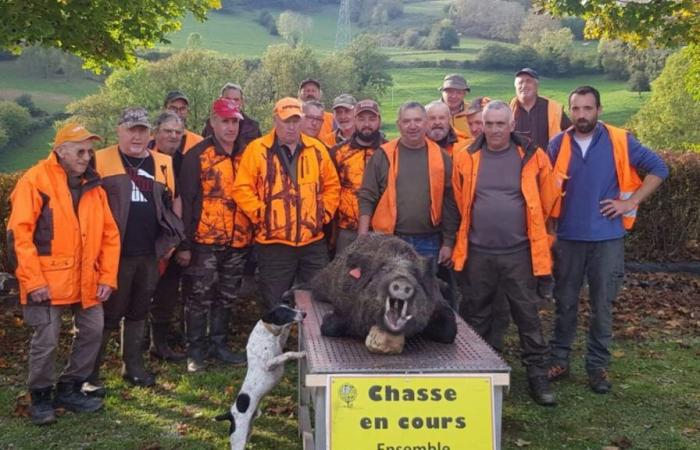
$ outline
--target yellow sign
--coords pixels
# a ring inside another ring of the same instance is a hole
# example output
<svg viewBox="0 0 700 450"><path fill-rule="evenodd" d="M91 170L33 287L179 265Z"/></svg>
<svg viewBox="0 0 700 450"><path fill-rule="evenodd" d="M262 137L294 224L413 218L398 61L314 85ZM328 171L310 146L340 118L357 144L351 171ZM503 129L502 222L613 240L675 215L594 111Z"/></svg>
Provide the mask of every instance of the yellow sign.
<svg viewBox="0 0 700 450"><path fill-rule="evenodd" d="M488 377L402 376L370 377L353 377L331 377L329 385L328 425L330 450L492 450L494 446L494 414L492 380Z"/></svg>

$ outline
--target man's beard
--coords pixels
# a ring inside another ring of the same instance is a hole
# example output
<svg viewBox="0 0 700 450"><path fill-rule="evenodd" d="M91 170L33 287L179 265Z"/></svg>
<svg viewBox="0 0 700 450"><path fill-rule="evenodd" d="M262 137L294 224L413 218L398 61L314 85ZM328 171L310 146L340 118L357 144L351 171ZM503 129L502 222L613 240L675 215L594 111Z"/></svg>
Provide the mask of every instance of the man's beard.
<svg viewBox="0 0 700 450"><path fill-rule="evenodd" d="M597 122L597 117L595 120L589 121L585 119L580 119L574 124L575 130L582 134L586 134L590 133L594 129Z"/></svg>
<svg viewBox="0 0 700 450"><path fill-rule="evenodd" d="M433 128L429 130L428 131L428 137L432 140L437 142L443 140L448 135L449 131L444 129L440 127L436 127L438 128ZM440 133L440 135L435 134L438 130Z"/></svg>
<svg viewBox="0 0 700 450"><path fill-rule="evenodd" d="M375 130L368 133L368 132L364 130L360 130L359 132L358 130L358 136L362 141L369 142L373 142L378 138L380 134L380 130Z"/></svg>

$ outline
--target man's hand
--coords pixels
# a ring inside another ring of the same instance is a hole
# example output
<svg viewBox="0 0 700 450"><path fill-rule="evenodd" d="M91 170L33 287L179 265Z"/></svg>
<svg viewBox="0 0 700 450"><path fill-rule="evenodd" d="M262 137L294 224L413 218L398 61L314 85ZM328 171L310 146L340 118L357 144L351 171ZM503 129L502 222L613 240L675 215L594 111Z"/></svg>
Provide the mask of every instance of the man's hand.
<svg viewBox="0 0 700 450"><path fill-rule="evenodd" d="M450 269L453 265L453 261L451 260L452 252L452 248L448 246L442 246L439 251L438 258L438 264L439 264Z"/></svg>
<svg viewBox="0 0 700 450"><path fill-rule="evenodd" d="M29 293L29 295L31 302L40 303L50 301L50 293L48 287L43 287L35 290Z"/></svg>
<svg viewBox="0 0 700 450"><path fill-rule="evenodd" d="M191 261L192 255L191 251L187 250L181 250L183 251L178 251L176 254L176 263L182 267L188 267Z"/></svg>
<svg viewBox="0 0 700 450"><path fill-rule="evenodd" d="M601 206L600 212L609 219L613 219L617 217L627 213L635 209L639 205L631 199L623 200L618 200L608 199L600 202Z"/></svg>
<svg viewBox="0 0 700 450"><path fill-rule="evenodd" d="M103 284L98 284L97 291L96 295L98 300L101 302L104 302L109 299L109 297L111 294L113 290L110 286Z"/></svg>
<svg viewBox="0 0 700 450"><path fill-rule="evenodd" d="M174 253L176 249L177 248L173 247L168 251L167 251L165 255L163 257L164 260L169 260Z"/></svg>

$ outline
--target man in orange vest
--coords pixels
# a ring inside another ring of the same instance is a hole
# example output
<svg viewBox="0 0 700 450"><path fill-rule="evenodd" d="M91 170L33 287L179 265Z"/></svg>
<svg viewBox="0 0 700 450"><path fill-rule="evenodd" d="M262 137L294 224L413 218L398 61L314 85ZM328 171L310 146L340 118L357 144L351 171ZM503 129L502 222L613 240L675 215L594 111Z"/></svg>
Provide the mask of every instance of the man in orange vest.
<svg viewBox="0 0 700 450"><path fill-rule="evenodd" d="M591 313L585 362L590 388L601 395L610 392L612 385L608 378L609 348L612 338L612 305L622 284L624 271L624 237L635 221L638 206L656 190L668 174L668 168L661 158L642 145L628 131L597 121L602 109L599 92L590 85L574 89L569 96L569 109L574 125L551 140L548 152L553 165L558 188L562 194L561 209L554 214L558 217L554 267L556 316L554 333L550 342L552 362L549 371L550 380L555 380L568 375L571 346L575 338L579 295L584 278L588 279ZM647 173L642 182L638 174L638 169Z"/></svg>
<svg viewBox="0 0 700 450"><path fill-rule="evenodd" d="M315 100L310 100L302 103L302 108L304 115L302 119L302 132L308 136L318 139L320 139L320 135L324 120L324 108L323 104Z"/></svg>
<svg viewBox="0 0 700 450"><path fill-rule="evenodd" d="M544 151L513 134L514 124L510 107L504 102L492 101L483 110L484 132L466 151L455 154L453 181L456 201L461 214L461 221L455 244L453 259L464 297L469 299L468 323L492 345L494 341L492 326L496 320L495 302L502 297L507 298L514 321L519 331L522 361L526 368L531 397L538 403L545 406L555 406L555 398L547 378L547 347L542 332L538 309L539 302L536 290L536 276L550 275L552 264L546 223L558 199L550 163Z"/></svg>
<svg viewBox="0 0 700 450"><path fill-rule="evenodd" d="M334 122L338 128L331 132L321 136L321 140L326 146L330 148L338 144L341 144L349 139L355 131L355 124L353 111L354 107L357 102L355 98L349 94L342 94L334 99L332 107Z"/></svg>
<svg viewBox="0 0 700 450"><path fill-rule="evenodd" d="M93 412L104 406L101 399L83 394L81 388L92 369L99 349L104 319L102 304L117 286L117 272L120 247L119 232L112 216L100 178L90 164L94 154L92 142L100 138L76 123L69 122L57 132L50 156L30 169L20 178L11 195L12 208L7 228L8 259L16 268L25 323L33 328L28 360L29 370L27 383L31 394L30 417L35 425L45 425L56 421L54 407L80 412ZM53 386L56 381L54 369L63 312L72 312L75 333L67 365L58 380L52 405Z"/></svg>
<svg viewBox="0 0 700 450"><path fill-rule="evenodd" d="M299 86L298 99L302 102L313 100L320 102L322 101L323 93L319 80L309 78L301 81ZM337 126L334 122L334 118L332 112L323 111L324 120L323 125L318 136L324 136L334 131Z"/></svg>
<svg viewBox="0 0 700 450"><path fill-rule="evenodd" d="M399 108L397 121L400 137L383 144L373 155L366 167L358 197L360 212L358 235L367 234L371 228L376 232L396 235L413 245L417 252L447 267L451 267L451 258L455 232L459 221L459 214L455 205L451 182L452 162L448 154L435 143L426 137L427 119L425 108L419 102L406 102Z"/></svg>
<svg viewBox="0 0 700 450"><path fill-rule="evenodd" d="M245 262L251 249L253 232L251 223L238 205L232 200L234 184L244 149L239 132L239 125L244 117L234 102L222 97L213 102L209 119L213 134L191 149L184 159L178 183L183 207L183 218L186 239L180 244L176 257L183 269L183 290L185 298L185 311L187 346L187 371L192 372L203 370L207 354L223 362L234 364L246 364L246 354L232 352L228 347L229 328L240 286Z"/></svg>
<svg viewBox="0 0 700 450"><path fill-rule="evenodd" d="M172 91L168 93L164 102L163 109L174 113L178 115L186 127L189 110L189 101L186 95L180 91ZM185 132L182 138L183 140L183 152L186 153L191 148L202 140L203 137L185 128Z"/></svg>
<svg viewBox="0 0 700 450"><path fill-rule="evenodd" d="M451 116L451 124L454 129L470 137L470 133L467 121L467 117L465 109L469 105L464 101L465 97L470 91L470 85L464 77L458 74L449 74L444 77L443 82L440 88L442 102L446 104L449 108Z"/></svg>
<svg viewBox="0 0 700 450"><path fill-rule="evenodd" d="M324 239L323 226L331 221L338 206L340 186L336 171L325 146L319 141L301 133L302 108L299 99L287 97L278 101L274 107L273 129L267 134L251 142L244 151L233 187L233 199L253 223L255 231L255 251L257 256L263 309L269 309L283 302L283 295L297 279L302 282L307 281L328 263L328 252Z"/></svg>
<svg viewBox="0 0 700 450"><path fill-rule="evenodd" d="M515 132L527 138L540 148L546 149L550 139L562 130L571 126L571 122L564 112L560 104L551 99L538 95L539 83L539 75L534 69L524 68L516 73L514 83L516 95L511 101L511 106L515 119Z"/></svg>
<svg viewBox="0 0 700 450"><path fill-rule="evenodd" d="M438 144L442 148L453 158L454 152L460 149L464 149L470 140L467 135L453 128L450 124L451 115L448 106L444 103L440 101L434 101L425 105L427 116L427 137Z"/></svg>

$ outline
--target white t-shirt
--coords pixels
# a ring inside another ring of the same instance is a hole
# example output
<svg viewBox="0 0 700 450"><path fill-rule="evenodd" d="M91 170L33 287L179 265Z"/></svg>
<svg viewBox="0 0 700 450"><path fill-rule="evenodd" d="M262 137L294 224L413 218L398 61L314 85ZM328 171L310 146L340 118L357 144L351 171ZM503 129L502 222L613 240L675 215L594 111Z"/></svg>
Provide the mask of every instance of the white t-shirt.
<svg viewBox="0 0 700 450"><path fill-rule="evenodd" d="M581 150L583 158L585 159L586 155L587 152L592 140L593 134L591 134L586 137L579 137L575 134L574 133L573 137L576 142Z"/></svg>

